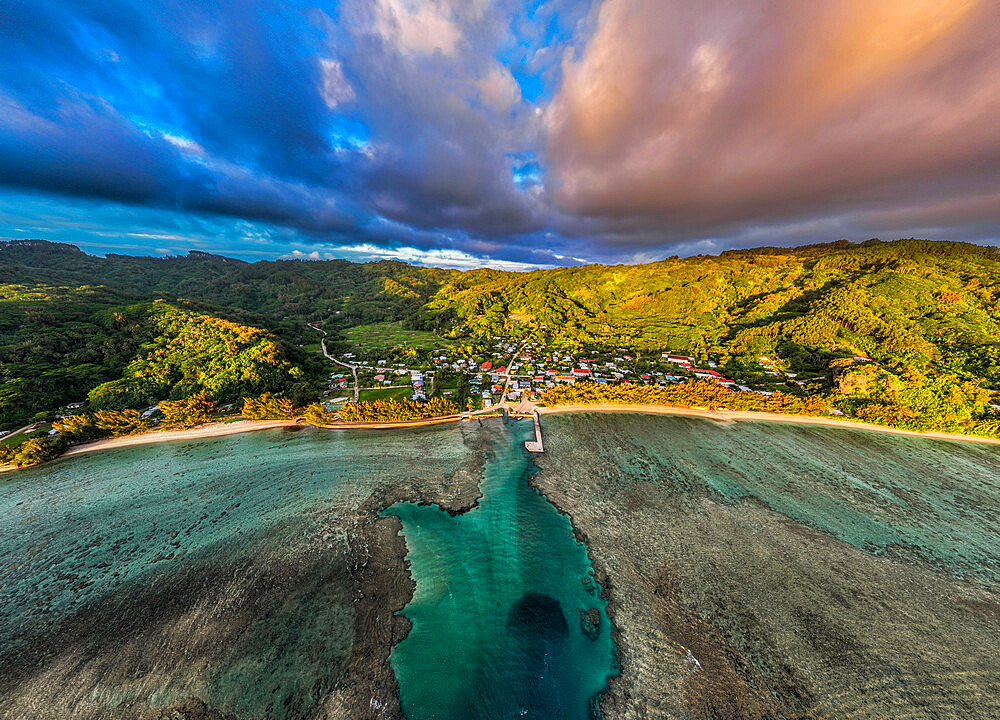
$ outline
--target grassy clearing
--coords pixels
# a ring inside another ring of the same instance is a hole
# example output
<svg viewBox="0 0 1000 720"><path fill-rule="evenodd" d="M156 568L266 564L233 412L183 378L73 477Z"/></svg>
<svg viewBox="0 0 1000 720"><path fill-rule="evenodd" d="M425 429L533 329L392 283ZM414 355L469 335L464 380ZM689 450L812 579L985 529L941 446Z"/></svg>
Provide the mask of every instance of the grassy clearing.
<svg viewBox="0 0 1000 720"><path fill-rule="evenodd" d="M429 332L403 329L401 321L371 324L353 327L342 332L348 342L365 351L384 348L403 347L419 349L429 349L453 346L453 342L440 338Z"/></svg>
<svg viewBox="0 0 1000 720"><path fill-rule="evenodd" d="M413 390L409 387L402 387L400 388L385 388L361 389L359 397L360 401L372 401L386 399L402 400L410 398Z"/></svg>
<svg viewBox="0 0 1000 720"><path fill-rule="evenodd" d="M28 439L38 437L47 436L51 428L51 424L45 424L35 430L10 436L6 436L0 440L0 444L17 447Z"/></svg>

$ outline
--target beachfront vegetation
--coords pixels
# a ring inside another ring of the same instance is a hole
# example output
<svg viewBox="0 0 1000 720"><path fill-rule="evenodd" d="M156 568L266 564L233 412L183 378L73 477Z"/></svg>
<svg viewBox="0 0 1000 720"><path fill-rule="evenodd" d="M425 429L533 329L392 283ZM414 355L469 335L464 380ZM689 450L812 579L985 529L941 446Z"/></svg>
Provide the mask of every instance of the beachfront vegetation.
<svg viewBox="0 0 1000 720"><path fill-rule="evenodd" d="M296 417L299 413L298 409L292 401L286 397L277 396L271 393L265 393L257 397L245 398L242 405L242 415L247 418L253 420L278 419L290 419Z"/></svg>
<svg viewBox="0 0 1000 720"><path fill-rule="evenodd" d="M732 393L710 380L700 380L682 384L663 387L632 385L603 385L591 382L580 382L573 385L559 385L540 392L540 401L548 405L591 404L660 405L688 408L721 409L812 415L818 415L827 410L828 404L822 397L810 396L803 397L779 392L769 396L753 393Z"/></svg>
<svg viewBox="0 0 1000 720"><path fill-rule="evenodd" d="M68 443L66 439L61 437L54 437L45 436L31 438L16 446L0 446L0 464L7 464L19 467L27 467L39 464L56 458L66 450Z"/></svg>
<svg viewBox="0 0 1000 720"><path fill-rule="evenodd" d="M303 415L307 423L320 427L333 424L339 421L339 417L335 412L328 410L319 403L313 403L304 408Z"/></svg>
<svg viewBox="0 0 1000 720"><path fill-rule="evenodd" d="M122 410L98 410L94 415L96 428L108 435L115 437L136 434L149 430L152 426L152 422L141 415L137 410L130 409Z"/></svg>
<svg viewBox="0 0 1000 720"><path fill-rule="evenodd" d="M387 399L344 404L340 411L340 418L347 422L366 422L405 421L457 414L460 410L457 404L450 400L439 397L429 399L428 403L419 403L407 400L397 400Z"/></svg>
<svg viewBox="0 0 1000 720"><path fill-rule="evenodd" d="M887 426L919 431L941 431L993 437L1000 436L1000 422L993 418L975 420L965 412L948 412L948 408L940 407L938 412L916 414L903 405L885 402L861 404L850 415L839 408L851 406L852 402L835 393L825 394L801 394L778 392L768 395L751 392L732 392L711 380L700 380L664 387L633 385L603 385L591 382L579 382L573 385L561 385L541 391L539 400L548 405L658 405L716 410L751 411L803 415L821 415L847 417Z"/></svg>
<svg viewBox="0 0 1000 720"><path fill-rule="evenodd" d="M83 413L78 415L68 416L53 422L52 428L56 430L60 436L76 442L81 442L98 438L104 434L103 430L97 426L94 415L87 413Z"/></svg>
<svg viewBox="0 0 1000 720"><path fill-rule="evenodd" d="M188 427L209 422L217 415L217 405L207 391L200 391L180 400L170 401L162 401L159 405L159 409L163 416L163 424L176 427Z"/></svg>

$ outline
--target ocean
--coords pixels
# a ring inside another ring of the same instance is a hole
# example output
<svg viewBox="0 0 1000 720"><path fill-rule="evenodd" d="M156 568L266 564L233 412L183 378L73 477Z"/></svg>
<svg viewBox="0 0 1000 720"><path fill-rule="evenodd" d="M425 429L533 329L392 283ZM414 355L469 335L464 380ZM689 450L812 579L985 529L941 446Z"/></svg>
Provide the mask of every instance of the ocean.
<svg viewBox="0 0 1000 720"><path fill-rule="evenodd" d="M820 427L629 414L583 413L543 417L544 455L524 453L528 422L485 420L414 430L349 432L296 429L122 448L66 458L39 468L7 474L0 486L0 718L317 718L321 717L554 718L1000 717L1000 477L997 447Z"/></svg>

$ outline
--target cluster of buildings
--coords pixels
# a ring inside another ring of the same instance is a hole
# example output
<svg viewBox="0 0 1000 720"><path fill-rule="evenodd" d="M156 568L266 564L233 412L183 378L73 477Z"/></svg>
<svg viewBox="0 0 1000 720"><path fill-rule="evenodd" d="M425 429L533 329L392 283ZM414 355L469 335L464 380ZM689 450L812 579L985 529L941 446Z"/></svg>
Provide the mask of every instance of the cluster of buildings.
<svg viewBox="0 0 1000 720"><path fill-rule="evenodd" d="M358 360L351 354L344 355L363 373L363 388L368 380L376 385L411 385L413 399L422 400L430 394L424 390L425 374L431 372L465 378L468 383L468 397L479 398L485 407L506 400L530 399L541 389L587 380L602 384L612 383L654 385L681 383L694 379L708 379L731 391L758 392L769 396L776 385L794 382L802 386L819 378L797 379L796 374L783 369L787 365L782 360L759 356L760 370L752 387L724 376L713 361L701 361L679 352L640 353L628 348L606 351L592 349L582 353L561 348L551 348L537 342L520 343L510 339L493 337L486 346L481 346L470 352L470 348L438 348L407 364L398 362L389 367L377 354ZM346 386L347 376L336 374L330 378L342 388ZM773 382L761 380L764 375L774 377Z"/></svg>

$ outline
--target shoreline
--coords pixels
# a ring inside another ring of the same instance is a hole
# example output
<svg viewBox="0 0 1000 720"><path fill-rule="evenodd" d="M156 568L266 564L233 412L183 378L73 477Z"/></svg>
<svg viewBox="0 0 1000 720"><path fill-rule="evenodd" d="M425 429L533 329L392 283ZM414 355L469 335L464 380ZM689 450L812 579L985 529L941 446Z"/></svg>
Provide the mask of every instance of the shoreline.
<svg viewBox="0 0 1000 720"><path fill-rule="evenodd" d="M895 428L866 422L835 418L751 411L714 410L660 405L570 404L536 407L539 416L580 412L640 413L699 418L723 423L745 421L775 422L867 431L932 439L1000 445L1000 438L995 438L937 431L918 431ZM330 430L401 429L430 426L488 416L472 414L462 414L407 421L395 421L314 425L297 420L243 420L229 423L215 422L191 428L171 430L152 430L136 435L100 439L69 448L60 458L75 455L138 445L219 437L277 428L310 426ZM23 469L13 466L1 466L0 473Z"/></svg>
<svg viewBox="0 0 1000 720"><path fill-rule="evenodd" d="M105 438L72 447L59 457L136 445L218 437L257 431L287 427L312 427L335 430L364 429L393 429L441 424L461 420L461 416L444 416L437 418L429 418L411 421L398 421L355 423L338 423L326 425L316 425L295 419L283 420L244 420L228 423L216 422L185 429L165 430L152 430L144 433L114 438Z"/></svg>
<svg viewBox="0 0 1000 720"><path fill-rule="evenodd" d="M215 422L184 429L162 430L151 430L143 433L113 438L103 438L71 447L56 459L82 454L139 445L220 437L256 431L289 427L312 427L331 430L351 430L398 429L428 426L461 421L463 416L455 415L409 421L367 422L363 423L339 423L327 425L315 425L297 420L243 420L229 423ZM1 466L0 473L26 469L13 466Z"/></svg>
<svg viewBox="0 0 1000 720"><path fill-rule="evenodd" d="M624 412L693 417L721 422L756 421L777 422L847 429L853 429L933 439L940 439L996 445L1000 445L1000 438L967 435L937 431L919 431L902 429L860 421L825 417L750 411L714 410L658 405L577 404L537 407L539 415L581 412Z"/></svg>

